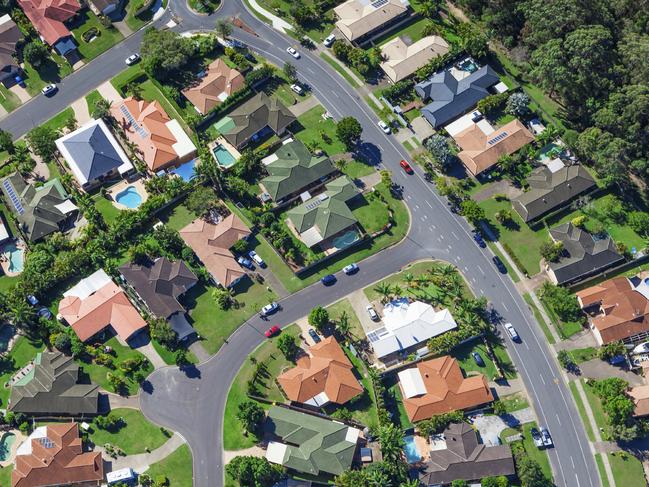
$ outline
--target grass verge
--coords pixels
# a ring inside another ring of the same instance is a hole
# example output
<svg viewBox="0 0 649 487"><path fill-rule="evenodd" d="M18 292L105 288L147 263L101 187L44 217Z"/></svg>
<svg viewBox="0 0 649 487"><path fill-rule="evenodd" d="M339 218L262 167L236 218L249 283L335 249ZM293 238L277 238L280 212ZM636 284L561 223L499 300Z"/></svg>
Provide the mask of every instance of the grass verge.
<svg viewBox="0 0 649 487"><path fill-rule="evenodd" d="M330 56L325 53L321 53L320 57L324 60L336 71L354 88L358 88L361 86L342 66Z"/></svg>
<svg viewBox="0 0 649 487"><path fill-rule="evenodd" d="M122 427L111 432L98 428L95 422L91 423L93 432L89 435L95 445L100 446L109 443L120 448L128 455L143 453L147 451L152 451L161 446L170 438L164 433L161 428L156 426L149 422L139 410L126 408L119 408L112 411L111 414L122 419L124 423Z"/></svg>
<svg viewBox="0 0 649 487"><path fill-rule="evenodd" d="M577 387L574 381L571 381L569 384L570 389L577 407L580 416L585 428L589 441L594 442L595 438L591 425L586 412L585 406L578 391Z"/></svg>
<svg viewBox="0 0 649 487"><path fill-rule="evenodd" d="M554 338L548 325L542 316L536 305L534 303L529 293L524 293L523 298L528 305L534 316L536 320L539 324L545 336L549 343L553 345L557 342Z"/></svg>
<svg viewBox="0 0 649 487"><path fill-rule="evenodd" d="M187 445L181 445L177 450L161 461L150 466L146 473L154 480L160 477L166 477L168 480L168 485L175 487L192 487L193 483L193 468L191 451Z"/></svg>

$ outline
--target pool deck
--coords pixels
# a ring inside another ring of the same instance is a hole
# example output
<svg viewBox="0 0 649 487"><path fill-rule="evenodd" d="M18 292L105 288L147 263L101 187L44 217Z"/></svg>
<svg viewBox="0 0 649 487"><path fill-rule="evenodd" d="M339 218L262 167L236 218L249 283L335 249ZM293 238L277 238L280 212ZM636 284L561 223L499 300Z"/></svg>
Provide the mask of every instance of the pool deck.
<svg viewBox="0 0 649 487"><path fill-rule="evenodd" d="M138 179L130 183L128 180L123 180L117 183L108 189L108 193L110 197L112 204L117 208L121 210L132 210L124 205L117 202L115 198L117 194L118 194L130 186L136 187L137 192L141 195L142 201L140 205L145 202L148 198L148 194L146 190L142 179Z"/></svg>
<svg viewBox="0 0 649 487"><path fill-rule="evenodd" d="M0 265L5 275L9 277L15 277L21 274L23 270L19 271L10 271L10 262L9 257L5 251L3 245L0 255ZM16 239L8 242L5 245L9 243L15 243L16 247L25 251L26 247L24 243L20 240ZM23 257L24 260L24 254Z"/></svg>
<svg viewBox="0 0 649 487"><path fill-rule="evenodd" d="M17 429L13 429L0 433L0 438L2 438L5 434L9 433L13 433L15 435L15 439L12 445L12 447L6 460L0 462L0 467L4 468L14 464L17 449L24 441L27 437Z"/></svg>
<svg viewBox="0 0 649 487"><path fill-rule="evenodd" d="M216 140L209 144L209 150L212 156L219 166L224 170L226 170L234 166L241 156L241 153L224 138L223 136L219 136ZM221 145L234 157L235 161L228 166L224 166L219 162L214 153L214 148L219 145Z"/></svg>

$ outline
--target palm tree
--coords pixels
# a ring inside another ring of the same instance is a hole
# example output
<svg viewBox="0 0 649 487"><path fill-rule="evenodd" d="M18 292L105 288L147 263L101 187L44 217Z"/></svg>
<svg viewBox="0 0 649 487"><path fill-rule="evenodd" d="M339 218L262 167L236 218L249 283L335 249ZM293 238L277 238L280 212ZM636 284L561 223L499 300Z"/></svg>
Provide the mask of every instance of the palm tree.
<svg viewBox="0 0 649 487"><path fill-rule="evenodd" d="M35 322L35 315L34 308L29 305L26 301L20 300L14 300L9 304L8 313L14 325L20 328L27 328Z"/></svg>
<svg viewBox="0 0 649 487"><path fill-rule="evenodd" d="M412 287L413 287L413 283L415 280L415 279L412 273L407 273L403 276L403 280L406 285L406 288L409 289Z"/></svg>
<svg viewBox="0 0 649 487"><path fill-rule="evenodd" d="M343 311L338 319L336 323L336 328L342 337L346 338L350 332L351 327L348 313L345 311Z"/></svg>
<svg viewBox="0 0 649 487"><path fill-rule="evenodd" d="M421 485L419 479L410 479L401 483L399 487L420 487Z"/></svg>
<svg viewBox="0 0 649 487"><path fill-rule="evenodd" d="M403 290L399 285L395 284L396 285L392 286L392 292L395 297L399 297L403 294Z"/></svg>
<svg viewBox="0 0 649 487"><path fill-rule="evenodd" d="M379 428L378 438L381 446L381 450L384 460L390 463L397 463L402 461L403 449L404 442L403 439L403 431L392 423L388 423Z"/></svg>
<svg viewBox="0 0 649 487"><path fill-rule="evenodd" d="M376 285L373 290L381 296L381 303L385 303L389 301L392 290L391 286L384 282L382 282Z"/></svg>

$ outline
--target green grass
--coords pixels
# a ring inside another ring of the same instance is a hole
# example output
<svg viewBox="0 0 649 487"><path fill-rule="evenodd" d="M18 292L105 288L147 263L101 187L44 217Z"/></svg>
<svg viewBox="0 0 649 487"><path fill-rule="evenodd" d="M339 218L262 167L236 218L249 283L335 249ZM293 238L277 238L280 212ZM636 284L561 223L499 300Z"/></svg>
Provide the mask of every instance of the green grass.
<svg viewBox="0 0 649 487"><path fill-rule="evenodd" d="M187 133L191 133L183 118L172 104L150 79L148 79L141 83L140 86L142 90L142 97L147 101L158 100L169 117L177 120Z"/></svg>
<svg viewBox="0 0 649 487"><path fill-rule="evenodd" d="M577 364L582 363L588 361L597 357L598 349L591 347L585 347L587 348L569 350L569 353L573 359Z"/></svg>
<svg viewBox="0 0 649 487"><path fill-rule="evenodd" d="M5 388L4 385L14 374L28 363L35 358L36 354L44 349L44 345L41 341L31 342L28 338L23 336L18 338L14 346L9 354L10 362L7 366L0 367L0 405L5 409L10 393L10 388Z"/></svg>
<svg viewBox="0 0 649 487"><path fill-rule="evenodd" d="M66 123L69 119L74 117L74 112L71 107L67 107L67 108L46 122L41 125L46 126L51 128L55 130L60 130L65 127Z"/></svg>
<svg viewBox="0 0 649 487"><path fill-rule="evenodd" d="M595 393L592 388L588 386L584 380L582 380L582 385L585 391L587 399L589 403L596 425L600 430L600 431L606 428L608 424L606 415L604 411L600 400Z"/></svg>
<svg viewBox="0 0 649 487"><path fill-rule="evenodd" d="M361 86L341 65L335 60L330 56L325 53L321 53L320 57L324 60L337 72L354 88L358 88Z"/></svg>
<svg viewBox="0 0 649 487"><path fill-rule="evenodd" d="M252 281L248 278L245 278L234 287L236 300L239 304L238 308L234 307L229 310L221 310L212 296L213 286L206 287L200 283L188 291L183 298L193 326L203 339L202 344L210 355L216 353L231 334L248 318L259 311L264 305L277 299L275 294L267 291L264 286Z"/></svg>
<svg viewBox="0 0 649 487"><path fill-rule="evenodd" d="M607 475L605 469L601 454L596 452L594 455L598 469L600 480L601 478L602 487L610 487Z"/></svg>
<svg viewBox="0 0 649 487"><path fill-rule="evenodd" d="M464 371L466 375L474 375L468 372L476 372L485 375L490 382L492 380L499 375L496 366L487 353L487 350L484 344L476 341L477 342L472 342L456 348L452 351L452 355L457 359L461 367ZM472 352L478 352L485 363L484 367L478 366L472 356Z"/></svg>
<svg viewBox="0 0 649 487"><path fill-rule="evenodd" d="M375 45L380 46L399 36L404 37L409 37L414 43L424 37L423 32L426 26L430 21L424 18L413 17L414 21L410 22L404 27L387 33L387 34L380 36L373 40L372 44Z"/></svg>
<svg viewBox="0 0 649 487"><path fill-rule="evenodd" d="M171 229L179 231L193 221L198 215L191 211L183 204L177 205L171 210L160 215L160 219Z"/></svg>
<svg viewBox="0 0 649 487"><path fill-rule="evenodd" d="M247 382L252 379L256 365L249 360L246 360L232 383L229 390L224 414L224 424L228 426L223 430L223 449L228 450L239 450L253 446L257 441L256 435L251 434L244 436L242 427L236 416L239 404L247 400ZM273 380L289 364L277 347L278 336L264 342L249 355L255 358L258 364L264 362L267 368L267 378L262 386L264 392L269 399L284 402L284 398ZM300 333L300 329L295 324L283 329L281 333L296 336ZM264 403L260 403L266 409L271 407Z"/></svg>
<svg viewBox="0 0 649 487"><path fill-rule="evenodd" d="M112 201L108 199L101 195L101 193L96 193L92 198L95 202L95 206L100 213L108 224L114 222L117 217L122 211L115 206Z"/></svg>
<svg viewBox="0 0 649 487"><path fill-rule="evenodd" d="M388 385L388 394L394 398L391 405L385 405L393 414L393 419L398 418L401 429L406 429L412 427L412 423L408 417L403 402L401 392L398 381L394 382L396 383Z"/></svg>
<svg viewBox="0 0 649 487"><path fill-rule="evenodd" d="M193 468L191 451L187 445L182 445L177 450L161 461L150 466L146 473L154 480L161 476L166 477L169 481L169 485L175 487L192 487L193 483Z"/></svg>
<svg viewBox="0 0 649 487"><path fill-rule="evenodd" d="M490 249L495 255L499 257L505 266L507 270L507 274L511 279L515 283L521 281L517 274L512 267L509 262L504 256L502 252L496 247L495 243L487 240L486 241Z"/></svg>
<svg viewBox="0 0 649 487"><path fill-rule="evenodd" d="M72 67L63 57L53 54L49 58L37 68L25 61L23 70L26 75L25 83L28 93L32 96L39 94L41 89L46 85L50 83L58 83L66 76L72 72Z"/></svg>
<svg viewBox="0 0 649 487"><path fill-rule="evenodd" d="M126 408L119 408L111 411L111 415L118 417L123 419L125 425L119 429L113 432L106 431L97 427L95 422L92 423L92 432L89 436L95 445L100 446L109 443L120 448L128 455L143 453L148 450L152 451L163 445L169 439L161 430L161 428L149 422L139 410Z"/></svg>
<svg viewBox="0 0 649 487"><path fill-rule="evenodd" d="M113 388L108 381L107 376L109 372L125 377L120 370L112 370L104 366L93 363L88 363L79 361L81 368L89 377L91 381L99 385L105 390L113 392ZM123 361L143 355L141 353L127 346L124 346L119 343L116 337L111 337L104 345L110 346L114 352L114 363L117 367ZM126 384L128 395L135 395L139 389L139 384L134 380L130 378L126 378ZM153 371L153 367L149 362L147 366L142 372L146 375Z"/></svg>
<svg viewBox="0 0 649 487"><path fill-rule="evenodd" d="M608 453L608 457L615 482L618 487L646 487L647 484L644 475L643 467L641 461L631 454L623 452Z"/></svg>
<svg viewBox="0 0 649 487"><path fill-rule="evenodd" d="M0 83L0 105L8 112L10 112L17 108L22 103L17 95L2 85Z"/></svg>
<svg viewBox="0 0 649 487"><path fill-rule="evenodd" d="M196 0L188 0L188 4L191 8L197 12L205 14L210 14L215 11L218 7L220 3L218 0L210 0L204 3L208 5L204 5L202 1Z"/></svg>
<svg viewBox="0 0 649 487"><path fill-rule="evenodd" d="M123 35L114 27L107 28L103 26L99 19L89 8L78 14L78 19L74 21L82 24L72 30L78 45L78 51L85 60L87 62L93 59L113 46L123 39ZM98 29L99 33L91 42L86 42L81 35L92 28Z"/></svg>
<svg viewBox="0 0 649 487"><path fill-rule="evenodd" d="M539 463L545 476L549 479L553 478L547 451L538 449L534 444L530 432L533 427L538 428L537 424L533 422L531 423L522 424L523 432L523 443L528 456Z"/></svg>
<svg viewBox="0 0 649 487"><path fill-rule="evenodd" d="M55 162L48 162L47 165L49 171L50 177L49 175L49 180L56 178L60 178L61 177L61 173L60 168Z"/></svg>
<svg viewBox="0 0 649 487"><path fill-rule="evenodd" d="M370 378L368 374L367 369L361 359L354 356L347 348L343 348L354 367L356 376L360 381L366 391L350 401L343 406L351 412L353 419L371 428L378 427L378 414L374 392ZM331 413L337 407L328 407L324 410Z"/></svg>
<svg viewBox="0 0 649 487"><path fill-rule="evenodd" d="M566 339L577 333L581 332L584 328L581 322L565 322L559 319L553 308L543 299L540 299L546 313L552 321L553 324L557 330L562 339Z"/></svg>
<svg viewBox="0 0 649 487"><path fill-rule="evenodd" d="M149 22L150 22L153 16L153 12L151 8L139 16L135 16L136 7L136 3L131 0L127 1L125 8L126 14L125 21L127 25L131 30L136 31L140 29Z"/></svg>
<svg viewBox="0 0 649 487"><path fill-rule="evenodd" d="M96 90L92 90L89 94L85 96L86 103L87 103L89 113L92 115L93 110L94 110L97 103L99 101L103 98L100 93Z"/></svg>
<svg viewBox="0 0 649 487"><path fill-rule="evenodd" d="M331 119L324 120L322 117L326 110L321 106L316 106L298 117L298 121L303 128L295 133L296 137L308 146L313 143L316 144L330 156L345 152L345 145L336 137L336 123ZM325 133L329 141L323 140L322 133Z"/></svg>
<svg viewBox="0 0 649 487"><path fill-rule="evenodd" d="M589 441L594 442L596 441L596 439L592 429L591 424L588 418L585 407L578 390L575 381L570 381L569 384L570 389L580 416L585 428Z"/></svg>
<svg viewBox="0 0 649 487"><path fill-rule="evenodd" d="M4 293L5 292L6 292L15 286L18 281L18 276L12 277L7 276L3 274L3 275L0 276L0 292Z"/></svg>
<svg viewBox="0 0 649 487"><path fill-rule="evenodd" d="M374 167L362 162L355 160L347 160L343 168L342 172L352 179L356 179L373 174L376 170Z"/></svg>
<svg viewBox="0 0 649 487"><path fill-rule="evenodd" d="M537 307L534 303L529 293L524 293L523 297L526 302L531 310L536 320L539 324L547 340L550 344L554 345L556 342L552 334L548 325L541 314Z"/></svg>
<svg viewBox="0 0 649 487"><path fill-rule="evenodd" d="M524 409L529 408L529 403L527 399L524 394L520 392L498 398L504 406L507 412L510 413Z"/></svg>
<svg viewBox="0 0 649 487"><path fill-rule="evenodd" d="M140 64L136 64L127 68L123 71L111 79L111 83L116 90L122 94L124 93L124 90L131 80L135 79L139 76L146 76Z"/></svg>
<svg viewBox="0 0 649 487"><path fill-rule="evenodd" d="M330 320L335 322L339 319L343 312L346 313L349 318L350 330L350 335L357 339L362 339L365 337L365 333L359 320L348 298L344 298L326 308L329 314Z"/></svg>
<svg viewBox="0 0 649 487"><path fill-rule="evenodd" d="M353 215L355 216L359 223L366 233L371 234L377 232L386 226L389 221L389 210L383 202L376 198L367 195L367 197L362 197L358 198L351 207Z"/></svg>
<svg viewBox="0 0 649 487"><path fill-rule="evenodd" d="M8 466L4 467L5 468L0 467L0 485L4 486L8 486L11 485L11 478L13 469L13 465L9 464Z"/></svg>

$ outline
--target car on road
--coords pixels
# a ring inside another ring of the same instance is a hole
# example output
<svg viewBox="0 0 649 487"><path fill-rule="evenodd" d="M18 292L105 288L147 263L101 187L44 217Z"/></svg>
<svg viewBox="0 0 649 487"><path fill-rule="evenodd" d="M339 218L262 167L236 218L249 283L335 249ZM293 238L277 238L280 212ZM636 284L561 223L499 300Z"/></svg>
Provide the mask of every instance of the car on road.
<svg viewBox="0 0 649 487"><path fill-rule="evenodd" d="M486 243L483 238L481 234L479 232L475 232L477 233L474 233L473 237L475 241L479 246L479 247L484 248L486 247Z"/></svg>
<svg viewBox="0 0 649 487"><path fill-rule="evenodd" d="M359 269L358 265L354 263L348 265L343 268L343 272L347 275L351 275L357 272Z"/></svg>
<svg viewBox="0 0 649 487"><path fill-rule="evenodd" d="M368 314L372 321L378 321L379 319L379 317L372 305L367 305L366 308Z"/></svg>
<svg viewBox="0 0 649 487"><path fill-rule="evenodd" d="M553 445L553 441L549 432L546 427L541 427L540 431L541 431L542 442L543 444L546 448L554 446Z"/></svg>
<svg viewBox="0 0 649 487"><path fill-rule="evenodd" d="M57 90L57 88L55 84L49 84L44 87L43 87L41 91L43 95L48 96L55 93Z"/></svg>
<svg viewBox="0 0 649 487"><path fill-rule="evenodd" d="M299 95L303 95L304 91L302 87L300 85L296 84L291 84L290 87L292 91Z"/></svg>
<svg viewBox="0 0 649 487"><path fill-rule="evenodd" d="M407 174L413 174L414 171L408 162L404 160L400 160L400 165L404 170Z"/></svg>
<svg viewBox="0 0 649 487"><path fill-rule="evenodd" d="M505 274L507 273L507 269L503 262L502 261L498 255L492 257L492 260L495 266L496 266L500 273Z"/></svg>
<svg viewBox="0 0 649 487"><path fill-rule="evenodd" d="M267 316L272 314L279 310L279 304L275 302L271 302L263 307L261 311L261 315L263 316Z"/></svg>
<svg viewBox="0 0 649 487"><path fill-rule="evenodd" d="M137 53L135 53L126 58L125 63L129 66L133 65L140 61L140 55Z"/></svg>
<svg viewBox="0 0 649 487"><path fill-rule="evenodd" d="M321 278L321 282L326 286L329 286L335 284L337 280L335 276L331 274L330 274Z"/></svg>
<svg viewBox="0 0 649 487"><path fill-rule="evenodd" d="M476 364L480 367L485 367L485 363L483 359L479 353L477 352L472 352L472 354L471 354Z"/></svg>
<svg viewBox="0 0 649 487"><path fill-rule="evenodd" d="M297 50L292 47L289 46L286 50L290 55L296 59L300 59L300 55L297 51Z"/></svg>
<svg viewBox="0 0 649 487"><path fill-rule="evenodd" d="M514 327L511 323L505 323L504 326L511 338L514 342L520 341L520 337Z"/></svg>
<svg viewBox="0 0 649 487"><path fill-rule="evenodd" d="M237 262L242 266L251 270L254 270L254 266L251 260L246 258L242 256L238 257Z"/></svg>
<svg viewBox="0 0 649 487"><path fill-rule="evenodd" d="M333 44L336 38L334 34L331 34L325 38L323 42L324 46L327 47L331 47Z"/></svg>
<svg viewBox="0 0 649 487"><path fill-rule="evenodd" d="M378 126L382 129L385 134L389 134L391 133L391 129L389 125L383 121L382 120L378 122Z"/></svg>
<svg viewBox="0 0 649 487"><path fill-rule="evenodd" d="M543 440L541 435L537 429L535 428L531 428L530 433L533 440L534 444L537 448L542 448L543 446Z"/></svg>
<svg viewBox="0 0 649 487"><path fill-rule="evenodd" d="M249 258L251 259L261 267L265 269L266 265L262 258L253 250L251 250L248 254Z"/></svg>
<svg viewBox="0 0 649 487"><path fill-rule="evenodd" d="M265 335L267 338L271 338L276 335L280 333L280 328L278 325L274 325L268 329L265 333Z"/></svg>
<svg viewBox="0 0 649 487"><path fill-rule="evenodd" d="M321 340L320 336L317 333L314 329L310 328L308 330L309 337L310 336L314 342L315 343L319 343Z"/></svg>

